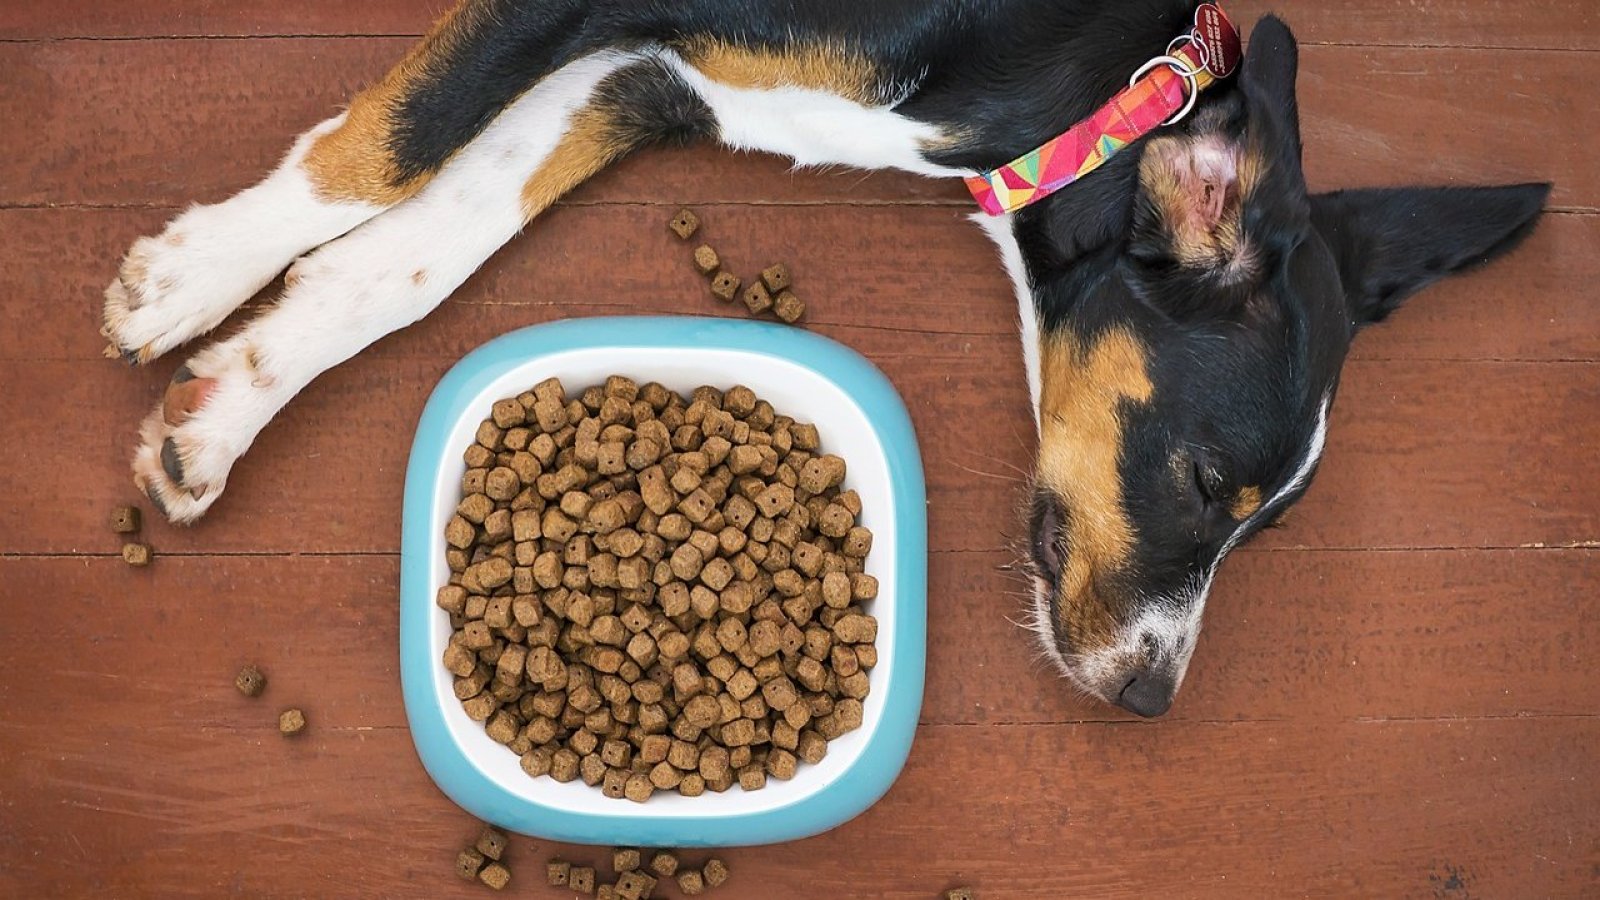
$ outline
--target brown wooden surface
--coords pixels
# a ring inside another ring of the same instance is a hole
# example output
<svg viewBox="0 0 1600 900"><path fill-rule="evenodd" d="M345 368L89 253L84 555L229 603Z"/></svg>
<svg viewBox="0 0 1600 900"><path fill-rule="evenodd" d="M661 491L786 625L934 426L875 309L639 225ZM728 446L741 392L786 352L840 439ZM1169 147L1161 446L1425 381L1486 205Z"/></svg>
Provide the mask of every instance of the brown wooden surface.
<svg viewBox="0 0 1600 900"><path fill-rule="evenodd" d="M698 203L715 244L739 267L789 259L810 297L815 329L861 349L888 373L913 409L928 472L932 544L927 698L910 764L887 798L855 822L802 844L731 851L730 897L927 897L960 883L991 897L1589 897L1600 890L1600 501L1600 186L1591 157L1598 109L1569 80L1600 74L1600 15L1588 0L1439 0L1279 3L1306 43L1302 96L1309 172L1316 186L1554 178L1556 213L1512 260L1433 290L1359 343L1345 376L1322 475L1288 524L1235 555L1220 580L1188 684L1169 717L1147 724L1076 698L1039 665L1017 627L1020 583L1005 568L1031 439L1009 291L956 186L895 175L789 173L782 161L699 150L643 156L602 175L516 240L434 316L317 381L261 436L208 520L194 529L146 528L159 556L149 571L128 571L102 519L132 495L126 463L134 428L178 360L135 372L99 358L98 297L124 247L191 200L215 200L259 177L299 130L327 115L420 31L442 0L349 3L60 0L0 9L0 433L0 638L0 896L485 896L455 883L448 867L474 825L429 783L410 746L396 679L397 500L412 426L434 381L464 351L515 326L593 312L713 310L661 223L678 203ZM519 896L561 896L536 885L544 856L581 851L518 839L510 852ZM261 701L239 697L230 678L243 661L259 661L272 680ZM312 723L302 741L279 739L272 714L303 705ZM621 234L636 254L598 259L591 248ZM1229 9L1246 21L1269 5L1239 1Z"/></svg>

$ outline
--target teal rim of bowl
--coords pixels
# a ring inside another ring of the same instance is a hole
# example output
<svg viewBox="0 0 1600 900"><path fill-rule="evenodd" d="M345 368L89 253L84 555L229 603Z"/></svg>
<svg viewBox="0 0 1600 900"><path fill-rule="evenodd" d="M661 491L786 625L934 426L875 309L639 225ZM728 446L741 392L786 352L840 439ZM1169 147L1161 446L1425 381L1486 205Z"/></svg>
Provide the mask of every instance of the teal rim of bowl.
<svg viewBox="0 0 1600 900"><path fill-rule="evenodd" d="M413 741L426 770L445 794L474 816L517 832L569 843L713 847L774 843L807 837L838 826L866 810L886 792L905 765L920 713L925 676L927 527L923 472L914 430L905 406L887 378L857 352L819 335L786 325L701 317L608 317L568 320L524 328L491 340L463 358L439 382L421 415L408 464L403 505L400 598L400 663L404 702ZM454 450L443 443L472 400L503 373L543 355L598 348L616 348L623 369L629 347L723 349L766 354L803 367L838 385L867 414L889 462L894 527L897 532L894 659L879 724L853 764L821 791L776 809L649 818L577 812L508 793L478 768L451 735L434 692L435 667L441 665L430 653L430 635L437 609L427 574L438 536L431 532L433 492L438 467Z"/></svg>

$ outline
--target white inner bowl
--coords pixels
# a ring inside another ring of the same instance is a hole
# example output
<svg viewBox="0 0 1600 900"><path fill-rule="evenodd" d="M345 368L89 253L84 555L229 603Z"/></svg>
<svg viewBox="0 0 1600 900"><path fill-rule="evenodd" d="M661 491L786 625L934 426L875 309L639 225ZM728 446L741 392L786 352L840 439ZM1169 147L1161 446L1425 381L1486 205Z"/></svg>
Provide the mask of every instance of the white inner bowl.
<svg viewBox="0 0 1600 900"><path fill-rule="evenodd" d="M482 724L471 720L454 694L453 678L440 662L452 631L447 613L435 608L430 639L434 691L451 736L474 766L508 794L534 802L594 816L634 820L769 812L812 797L856 764L880 722L895 655L896 537L893 525L890 467L886 452L864 411L832 381L812 370L767 354L725 349L651 347L576 349L530 359L492 382L472 400L445 439L445 457L433 486L431 533L437 536L428 563L430 596L449 579L442 531L461 499L460 482L466 468L462 455L495 401L520 394L548 377L559 377L570 396L617 373L644 383L654 380L686 396L700 384L724 389L741 383L772 404L777 413L817 425L824 452L840 455L848 465L844 487L858 491L863 505L859 523L872 531L875 539L864 569L879 581L879 598L864 605L880 621L876 642L879 664L869 672L870 688L861 728L828 742L828 756L817 765L801 764L792 781L769 779L764 789L748 793L736 785L727 791L690 798L662 791L643 804L609 798L580 780L562 784L548 777L529 778L513 751L489 738Z"/></svg>

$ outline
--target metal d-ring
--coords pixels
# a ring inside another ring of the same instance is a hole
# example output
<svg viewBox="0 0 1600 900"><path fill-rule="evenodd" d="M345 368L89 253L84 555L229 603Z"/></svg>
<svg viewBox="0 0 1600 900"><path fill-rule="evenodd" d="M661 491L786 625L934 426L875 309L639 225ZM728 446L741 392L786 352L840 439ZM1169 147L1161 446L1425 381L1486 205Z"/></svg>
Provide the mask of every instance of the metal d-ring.
<svg viewBox="0 0 1600 900"><path fill-rule="evenodd" d="M1160 65L1165 64L1184 79L1188 88L1186 102L1182 108L1162 124L1171 125L1185 118L1194 108L1200 91L1197 79L1198 69L1190 69L1186 61L1171 55L1161 55L1151 59L1141 66L1131 77L1129 81L1130 87L1151 70Z"/></svg>

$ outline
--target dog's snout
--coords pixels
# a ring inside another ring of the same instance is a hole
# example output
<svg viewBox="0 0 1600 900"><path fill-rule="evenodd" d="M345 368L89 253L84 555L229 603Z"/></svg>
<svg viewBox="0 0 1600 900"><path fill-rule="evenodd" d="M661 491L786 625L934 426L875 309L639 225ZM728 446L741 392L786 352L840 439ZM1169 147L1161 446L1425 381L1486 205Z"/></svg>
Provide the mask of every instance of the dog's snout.
<svg viewBox="0 0 1600 900"><path fill-rule="evenodd" d="M1142 717L1151 718L1163 715L1171 706L1176 689L1176 682L1170 673L1148 669L1141 669L1134 672L1121 690L1116 701L1117 705Z"/></svg>

